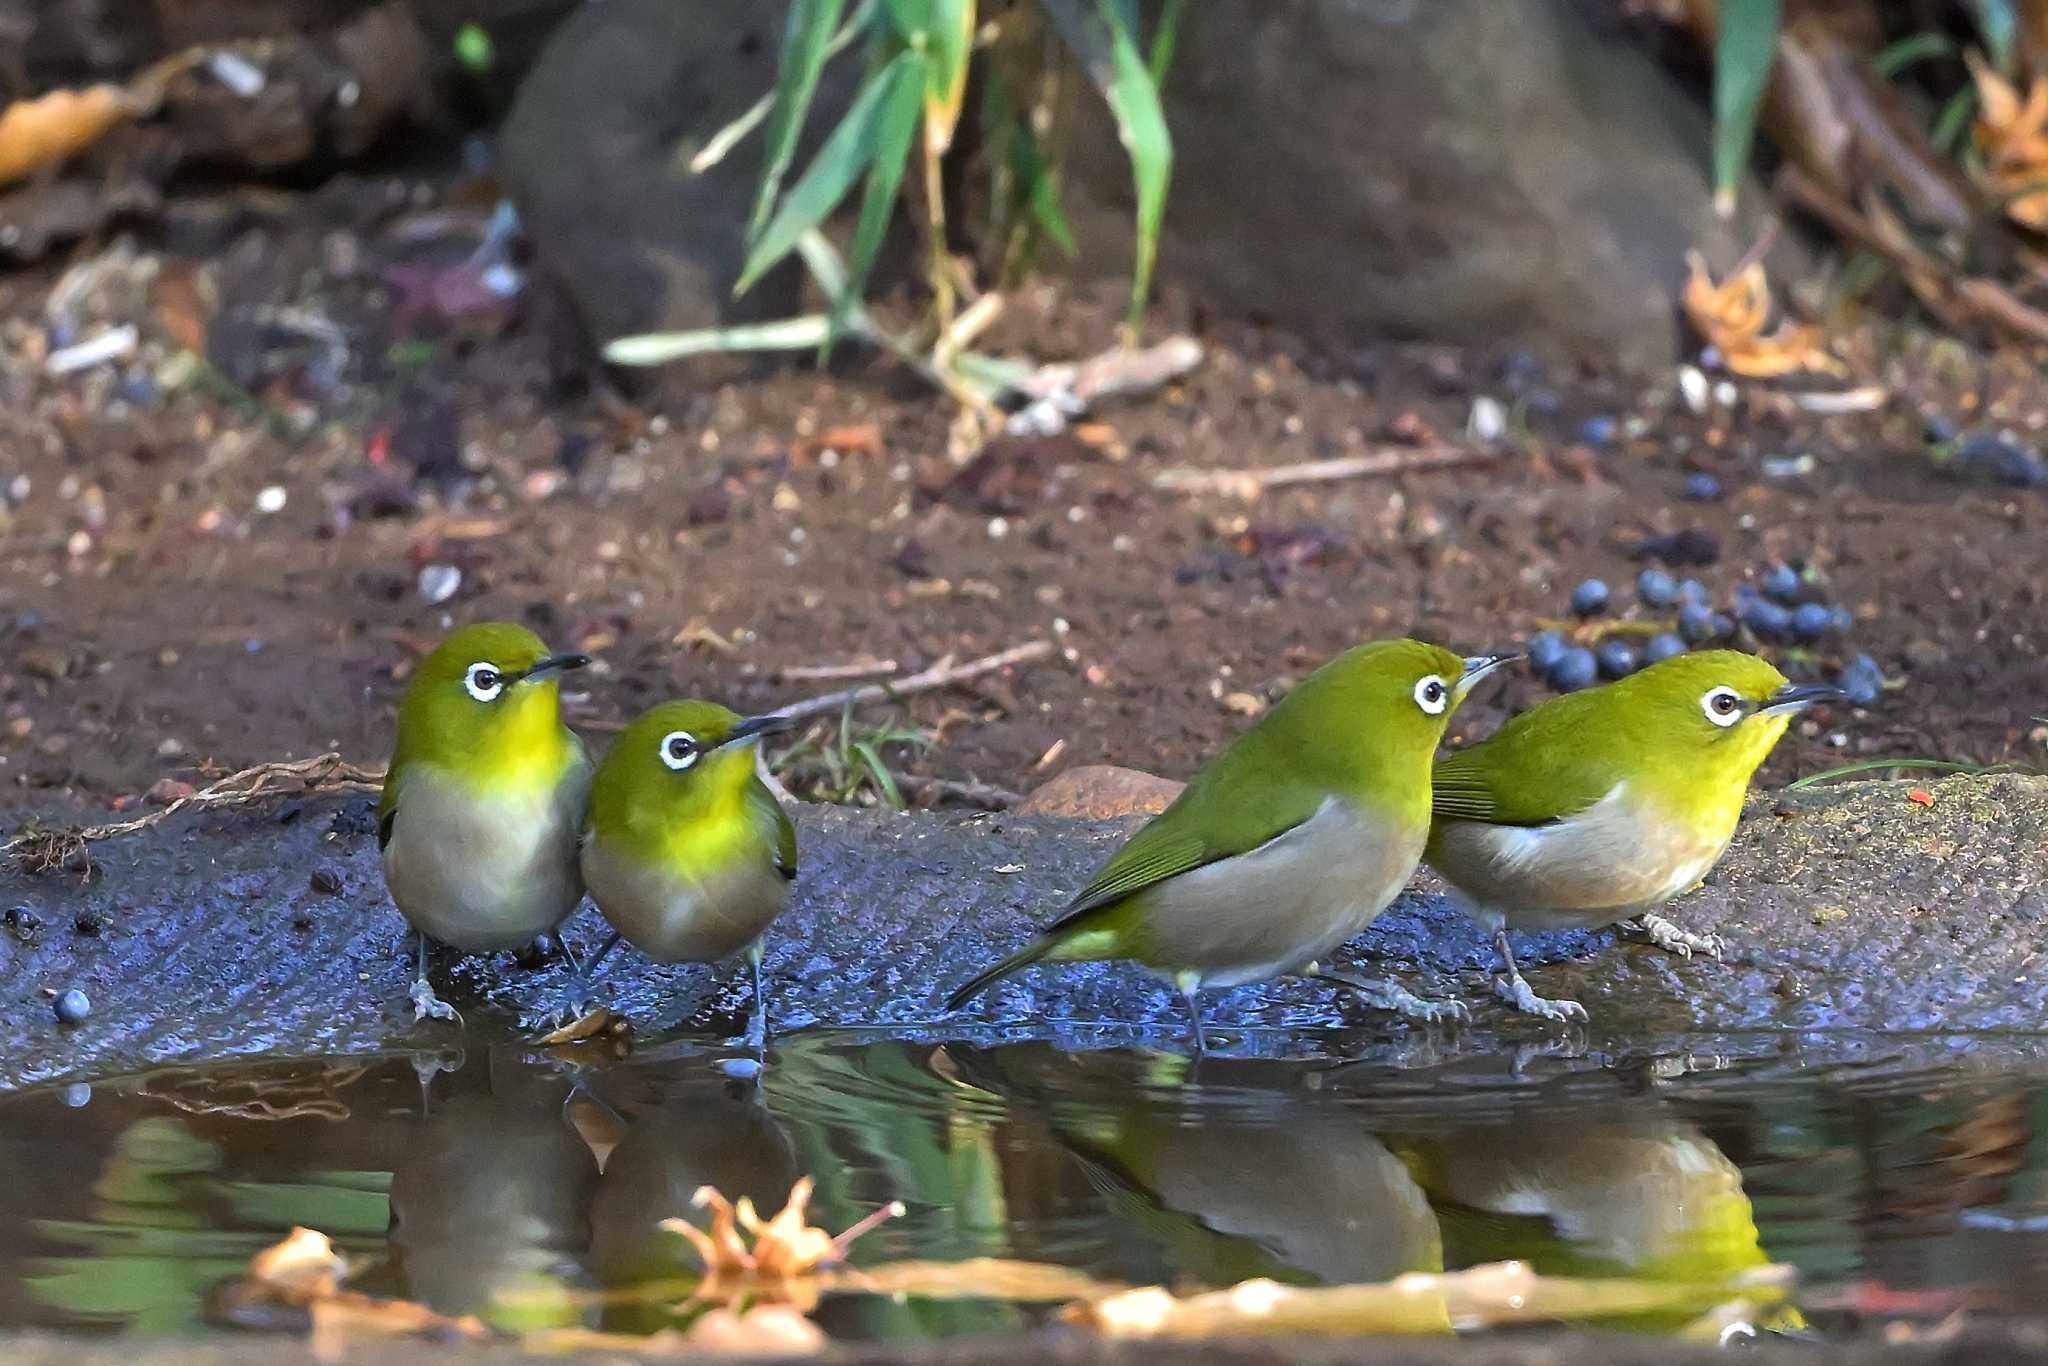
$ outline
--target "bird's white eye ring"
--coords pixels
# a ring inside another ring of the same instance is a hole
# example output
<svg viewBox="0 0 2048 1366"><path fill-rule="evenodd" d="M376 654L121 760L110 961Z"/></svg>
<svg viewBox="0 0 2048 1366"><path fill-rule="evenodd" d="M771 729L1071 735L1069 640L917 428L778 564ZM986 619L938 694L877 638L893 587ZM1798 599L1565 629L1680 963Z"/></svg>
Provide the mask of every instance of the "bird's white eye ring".
<svg viewBox="0 0 2048 1366"><path fill-rule="evenodd" d="M1734 725L1742 716L1741 696L1732 688L1724 685L1713 688L1701 697L1702 712L1713 725L1724 728Z"/></svg>
<svg viewBox="0 0 2048 1366"><path fill-rule="evenodd" d="M479 661L469 666L464 675L464 685L469 695L479 702L488 703L496 700L504 691L505 681L502 671L489 662Z"/></svg>
<svg viewBox="0 0 2048 1366"><path fill-rule="evenodd" d="M663 762L672 770L681 771L689 768L696 762L702 751L698 740L688 732L678 730L663 737L658 751Z"/></svg>
<svg viewBox="0 0 2048 1366"><path fill-rule="evenodd" d="M1416 705L1428 715L1443 715L1449 703L1450 691L1440 676L1432 674L1424 677L1417 682L1413 694Z"/></svg>

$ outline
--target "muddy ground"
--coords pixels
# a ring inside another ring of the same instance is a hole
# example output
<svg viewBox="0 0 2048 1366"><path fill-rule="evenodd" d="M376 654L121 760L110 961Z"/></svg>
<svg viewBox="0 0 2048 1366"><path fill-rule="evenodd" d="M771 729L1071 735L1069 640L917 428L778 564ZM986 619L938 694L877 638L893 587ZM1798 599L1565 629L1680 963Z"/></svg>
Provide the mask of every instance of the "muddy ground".
<svg viewBox="0 0 2048 1366"><path fill-rule="evenodd" d="M839 685L782 679L781 670L881 658L907 670L1050 638L1059 656L908 703L907 717L939 742L887 751L898 769L1026 789L1064 766L1108 761L1182 777L1289 681L1356 639L1412 632L1470 649L1518 644L1589 574L1628 594L1644 539L1696 531L1665 554L1727 604L1735 585L1786 559L1857 617L1850 638L1778 653L1793 673L1826 673L1850 652L1869 651L1897 685L1876 710L1817 715L1779 750L1765 782L1886 754L2038 763L2048 751L2047 489L2005 487L1987 466L1942 466L1925 438L1929 419L1965 434L2011 427L2024 445L2048 418L2048 388L2024 358L1867 330L1847 334L1857 376L1892 390L1880 412L1820 420L1757 385L1691 411L1675 381L1442 351L1317 345L1164 302L1148 334L1192 329L1209 358L1184 384L1109 409L1076 436L1000 440L963 470L946 456L949 405L898 371L848 355L832 374L772 365L703 387L676 380L637 399L564 381L562 322L539 288L503 308L467 313L420 285L418 242L465 220L459 186L367 179L310 192L184 202L138 240L156 275L123 294L117 278L86 311L140 323L145 347L130 367L44 374L53 267L0 279L0 804L18 811L100 810L164 778L330 749L380 761L409 661L454 622L510 616L600 656L574 714L597 731L670 694L710 695L753 710ZM1255 503L1153 488L1163 468L1266 466L1437 442L1485 448L1483 464L1274 491ZM990 344L1047 357L1087 355L1114 341L1114 298L1043 288L1016 299ZM281 306L334 321L349 346L336 383L319 345L263 321ZM1480 732L1542 691L1526 674L1475 699L1459 728ZM1467 438L1474 399L1497 399L1508 420L1498 441ZM425 567L461 570L454 597L434 606L420 590ZM1722 500L1683 501L1688 474L1718 477ZM173 363L184 343L203 344L210 370Z"/></svg>

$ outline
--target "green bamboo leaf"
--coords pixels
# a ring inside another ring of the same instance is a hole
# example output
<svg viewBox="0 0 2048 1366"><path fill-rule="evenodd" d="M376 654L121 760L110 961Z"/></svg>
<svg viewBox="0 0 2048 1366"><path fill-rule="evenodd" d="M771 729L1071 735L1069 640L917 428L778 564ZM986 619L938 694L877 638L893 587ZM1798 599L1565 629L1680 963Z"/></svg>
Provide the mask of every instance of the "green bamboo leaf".
<svg viewBox="0 0 2048 1366"><path fill-rule="evenodd" d="M750 250L734 292L742 293L793 249L804 233L818 226L836 208L874 159L877 127L883 112L906 83L921 92L923 81L923 57L907 51L900 54L867 82L797 184L792 188Z"/></svg>
<svg viewBox="0 0 2048 1366"><path fill-rule="evenodd" d="M1021 191L1021 197L1041 231L1069 258L1077 254L1077 244L1061 203L1058 181L1027 121L1019 115L1010 121L1009 159Z"/></svg>
<svg viewBox="0 0 2048 1366"><path fill-rule="evenodd" d="M792 0L787 18L775 90L764 141L764 168L748 230L749 242L759 238L791 161L844 5L844 0Z"/></svg>
<svg viewBox="0 0 2048 1366"><path fill-rule="evenodd" d="M905 53L910 62L901 69L881 107L873 133L873 152L866 180L862 207L843 284L834 298L830 331L821 348L821 360L827 357L851 308L858 303L897 202L902 178L912 150L925 88L922 54Z"/></svg>
<svg viewBox="0 0 2048 1366"><path fill-rule="evenodd" d="M1759 110L1773 64L1782 16L1782 0L1723 0L1720 9L1715 55L1713 156L1716 211L1724 217L1732 215L1737 185L1749 157Z"/></svg>
<svg viewBox="0 0 2048 1366"><path fill-rule="evenodd" d="M831 320L824 315L807 315L765 323L708 328L682 332L634 335L615 339L604 346L603 355L609 363L636 367L653 366L700 354L751 351L805 350L822 345L831 330Z"/></svg>
<svg viewBox="0 0 2048 1366"><path fill-rule="evenodd" d="M904 808L905 802L893 775L887 767L876 745L869 740L863 739L855 742L854 748L884 801L889 807L899 810Z"/></svg>
<svg viewBox="0 0 2048 1366"><path fill-rule="evenodd" d="M1883 78L1890 79L1920 61L1956 59L1961 53L1956 43L1945 35L1928 30L1903 38L1882 49L1870 59L1872 68Z"/></svg>
<svg viewBox="0 0 2048 1366"><path fill-rule="evenodd" d="M1163 89L1167 73L1170 69L1177 43L1178 28L1185 8L1185 0L1165 0L1153 38L1148 63L1149 72L1155 88ZM1137 32L1134 24L1131 31Z"/></svg>
<svg viewBox="0 0 2048 1366"><path fill-rule="evenodd" d="M1969 0L1980 34L1995 66L2001 71L2009 74L2013 70L2018 38L2019 18L2014 0Z"/></svg>
<svg viewBox="0 0 2048 1366"><path fill-rule="evenodd" d="M934 23L934 0L885 0L887 10L897 33L905 45L921 46L929 42Z"/></svg>
<svg viewBox="0 0 2048 1366"><path fill-rule="evenodd" d="M1134 328L1141 319L1152 276L1172 164L1172 146L1157 87L1116 0L1040 0L1051 20L1110 106L1132 165L1137 204L1135 253L1129 322Z"/></svg>
<svg viewBox="0 0 2048 1366"><path fill-rule="evenodd" d="M935 153L942 154L950 146L964 96L976 16L976 0L930 0L931 24L927 53L926 142Z"/></svg>

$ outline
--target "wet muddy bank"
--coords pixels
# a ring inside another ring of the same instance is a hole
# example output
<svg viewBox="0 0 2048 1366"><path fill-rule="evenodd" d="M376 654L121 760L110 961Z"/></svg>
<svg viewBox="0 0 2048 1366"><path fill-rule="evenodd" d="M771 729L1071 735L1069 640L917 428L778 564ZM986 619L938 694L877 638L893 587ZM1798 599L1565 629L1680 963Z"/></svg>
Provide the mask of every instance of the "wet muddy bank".
<svg viewBox="0 0 2048 1366"><path fill-rule="evenodd" d="M0 1033L19 1041L0 1062L0 1089L132 1070L156 1062L261 1054L336 1054L486 1044L512 1039L520 1010L558 1003L568 980L560 966L522 967L510 956L456 966L449 995L467 1014L467 1033L410 1020L400 923L383 890L366 802L352 799L174 819L142 834L95 846L95 874L0 875L0 907L12 908L0 940ZM2048 779L2007 775L1929 783L1868 783L1757 798L1726 861L1676 912L1685 927L1725 937L1728 961L1686 963L1604 933L1524 940L1538 991L1580 997L1592 1011L1591 1046L1625 1050L1672 1045L1750 1052L1774 1036L1823 1037L1875 1031L2037 1033L2048 1008ZM798 815L804 864L793 906L771 935L767 964L771 1028L879 1030L925 1038L1047 1038L1071 1047L1142 1043L1178 1047L1184 1027L1171 994L1122 965L1036 970L997 988L956 1018L939 1011L946 991L1052 914L1110 850L1128 825L1000 816L887 815L809 806ZM1345 954L1351 967L1402 976L1418 993L1462 996L1475 1010L1471 1029L1434 1032L1366 1012L1324 987L1293 981L1213 995L1206 1016L1226 1052L1274 1056L1437 1057L1557 1038L1537 1022L1507 1017L1485 991L1491 955L1477 930L1448 907L1426 878ZM735 971L651 967L622 951L603 973L604 998L634 1019L642 1041L735 1033L746 1000ZM74 987L91 997L91 1017L76 1027L57 1024L50 993ZM602 925L587 908L569 934L592 942Z"/></svg>

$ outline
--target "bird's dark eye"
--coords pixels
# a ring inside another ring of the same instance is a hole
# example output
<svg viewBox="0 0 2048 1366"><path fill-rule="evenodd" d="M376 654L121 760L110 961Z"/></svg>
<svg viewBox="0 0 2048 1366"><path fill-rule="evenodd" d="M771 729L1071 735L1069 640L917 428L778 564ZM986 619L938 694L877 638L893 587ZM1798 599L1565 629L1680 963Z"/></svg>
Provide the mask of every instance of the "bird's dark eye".
<svg viewBox="0 0 2048 1366"><path fill-rule="evenodd" d="M469 666L464 676L464 685L469 694L477 701L489 703L502 694L505 684L504 674L491 665L482 661Z"/></svg>
<svg viewBox="0 0 2048 1366"><path fill-rule="evenodd" d="M1704 715L1714 725L1725 728L1735 724L1742 712L1741 698L1733 689L1724 685L1713 688L1700 699Z"/></svg>
<svg viewBox="0 0 2048 1366"><path fill-rule="evenodd" d="M684 731L670 732L663 738L659 752L664 763L673 770L687 769L696 761L701 751L701 746L694 736Z"/></svg>
<svg viewBox="0 0 2048 1366"><path fill-rule="evenodd" d="M1448 688L1438 675L1428 675L1418 681L1413 691L1413 698L1418 707L1429 715L1440 715L1446 710L1449 696Z"/></svg>
<svg viewBox="0 0 2048 1366"><path fill-rule="evenodd" d="M1720 714L1729 714L1736 710L1738 706L1736 699L1728 695L1724 694L1716 696L1713 700L1714 709Z"/></svg>

